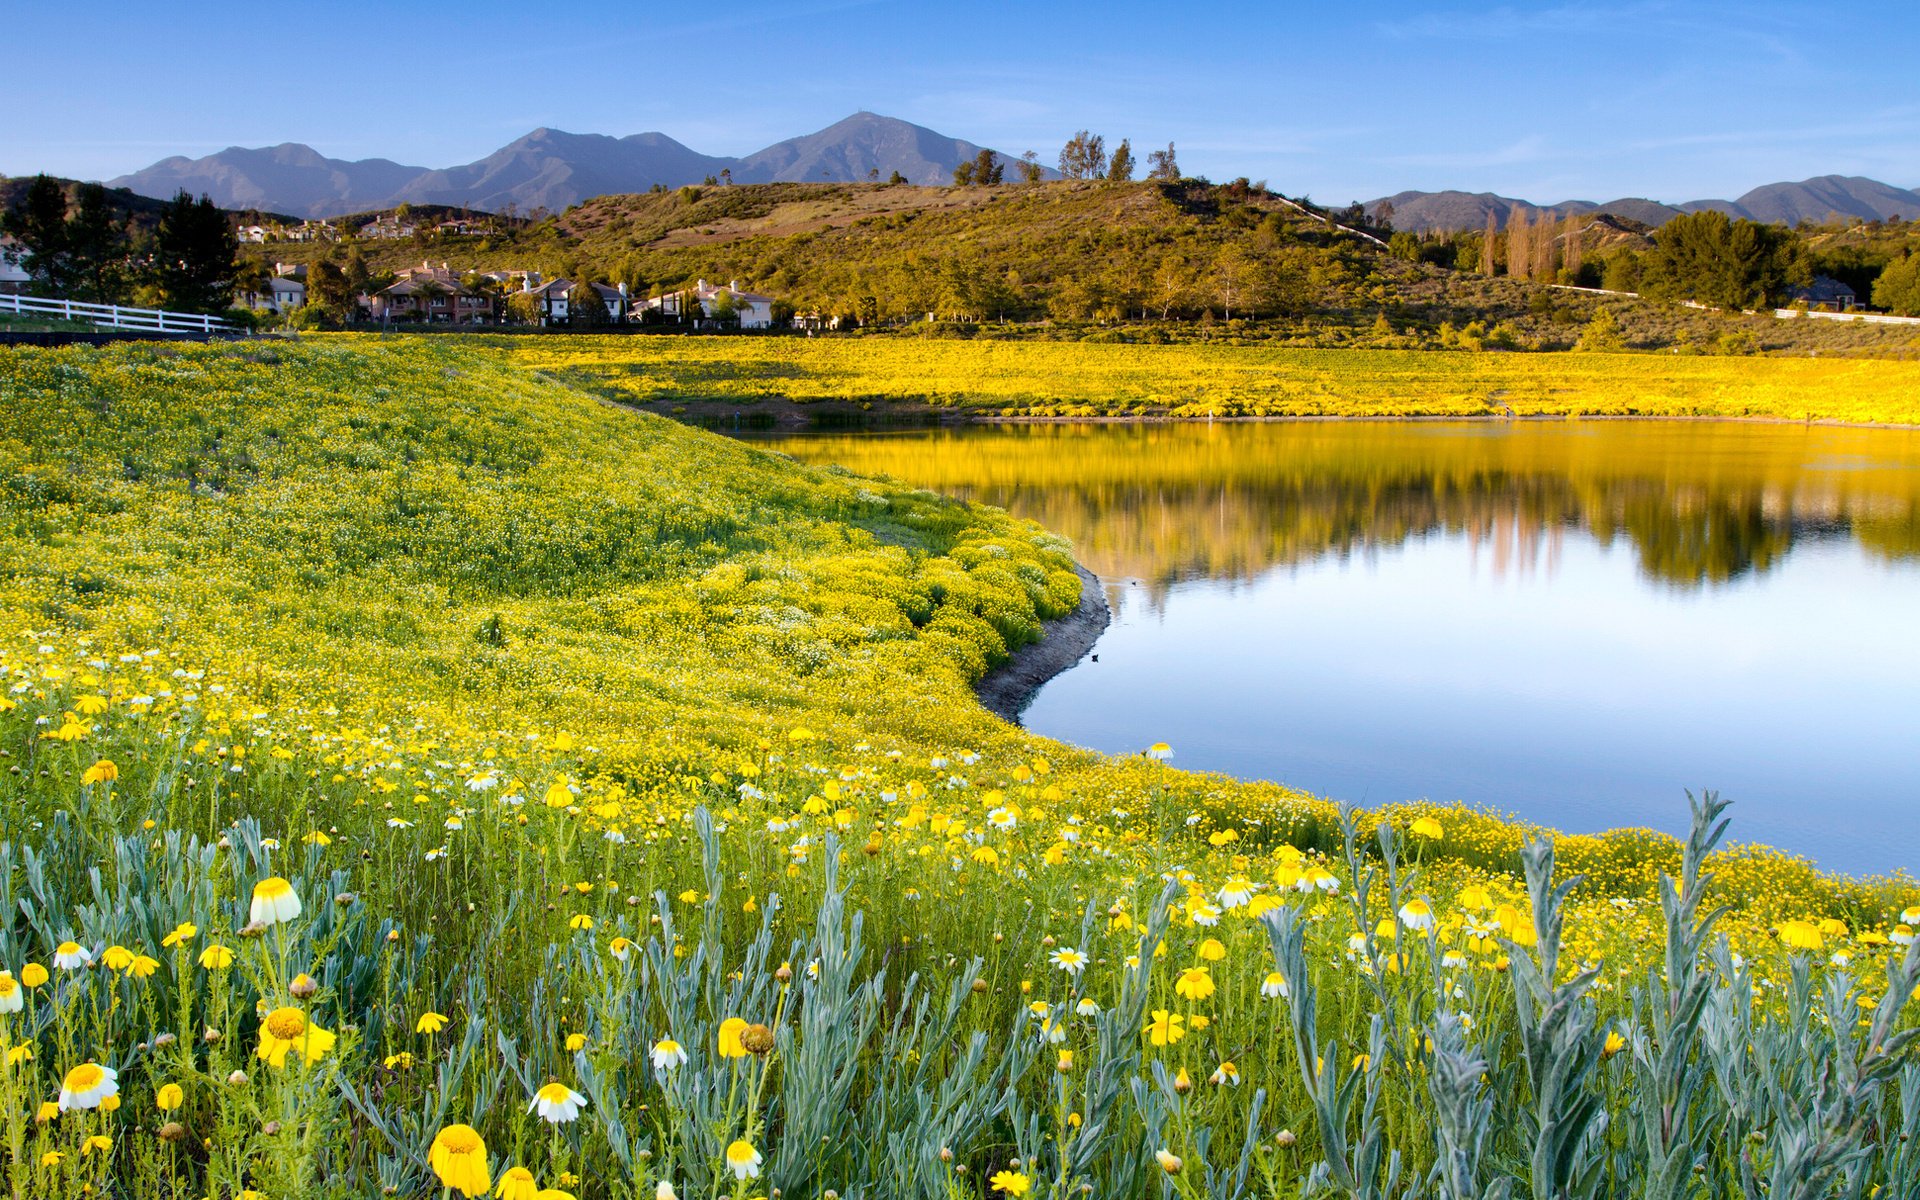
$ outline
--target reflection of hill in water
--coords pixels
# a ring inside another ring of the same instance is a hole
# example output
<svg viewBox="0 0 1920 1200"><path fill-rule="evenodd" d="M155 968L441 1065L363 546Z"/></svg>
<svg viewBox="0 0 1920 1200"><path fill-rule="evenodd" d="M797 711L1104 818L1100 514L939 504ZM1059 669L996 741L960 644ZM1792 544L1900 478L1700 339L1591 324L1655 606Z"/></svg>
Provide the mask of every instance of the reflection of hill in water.
<svg viewBox="0 0 1920 1200"><path fill-rule="evenodd" d="M1553 570L1558 542L1569 529L1632 544L1644 575L1685 589L1719 584L1773 568L1797 541L1851 538L1886 559L1920 556L1920 437L1909 431L1715 423L1604 422L1495 425L1360 422L1160 426L1051 426L974 429L910 436L816 437L786 441L780 448L810 461L827 461L1000 505L1072 538L1083 561L1102 577L1139 579L1157 594L1181 579L1248 580L1277 565L1303 563L1439 533L1464 535L1494 572Z"/></svg>

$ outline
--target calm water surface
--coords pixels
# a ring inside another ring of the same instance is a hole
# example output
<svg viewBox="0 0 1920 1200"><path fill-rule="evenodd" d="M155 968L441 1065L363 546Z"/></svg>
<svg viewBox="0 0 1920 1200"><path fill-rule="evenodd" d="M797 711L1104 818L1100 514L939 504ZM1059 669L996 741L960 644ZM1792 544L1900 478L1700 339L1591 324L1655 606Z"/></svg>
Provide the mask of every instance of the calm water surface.
<svg viewBox="0 0 1920 1200"><path fill-rule="evenodd" d="M1736 801L1734 835L1800 852L1833 869L1861 872L1920 868L1920 433L1691 422L1360 423L1025 427L783 438L779 450L1000 505L1067 535L1106 587L1116 620L1091 656L1044 687L1023 717L1035 732L1115 753L1171 742L1179 765L1278 780L1325 796L1370 803L1426 798L1495 807L1574 832L1637 824L1684 833L1684 789L1714 788Z"/></svg>

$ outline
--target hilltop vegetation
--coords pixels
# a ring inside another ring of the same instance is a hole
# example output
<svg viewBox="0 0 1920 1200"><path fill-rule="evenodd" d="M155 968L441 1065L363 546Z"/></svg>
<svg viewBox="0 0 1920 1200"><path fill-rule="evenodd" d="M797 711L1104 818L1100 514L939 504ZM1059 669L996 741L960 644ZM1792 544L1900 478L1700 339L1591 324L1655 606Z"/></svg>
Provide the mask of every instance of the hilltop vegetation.
<svg viewBox="0 0 1920 1200"><path fill-rule="evenodd" d="M1334 1171L1375 1179L1391 1150L1404 1178L1497 1177L1591 1200L1670 1172L1718 1198L1764 1174L1777 1195L1912 1190L1920 1076L1895 1074L1911 1038L1920 893L1909 880L1839 880L1762 849L1711 850L1711 806L1686 862L1673 839L1631 829L1521 853L1529 828L1469 811L1409 805L1345 825L1330 805L1292 791L1069 750L987 716L966 685L1076 598L1067 546L1007 514L779 457L602 402L451 339L0 353L0 896L0 1016L10 1048L0 1113L11 1190L177 1197L532 1194L542 1184L582 1198L837 1193L887 1200L1144 1194L1169 1177L1183 1194L1292 1196ZM1564 1163L1531 1158L1543 1111L1572 1123ZM1803 1076L1825 1062L1855 1082L1817 1106ZM1433 1112L1477 1111L1472 1137ZM1661 872L1686 885L1662 909Z"/></svg>
<svg viewBox="0 0 1920 1200"><path fill-rule="evenodd" d="M1199 181L1121 183L1083 180L999 186L938 188L875 184L790 184L702 187L596 199L507 235L362 241L351 247L375 274L430 260L459 272L510 267L627 283L636 295L673 293L704 277L773 295L786 310L838 319L842 328L890 329L929 321L949 333L1155 341L1227 338L1322 346L1527 349L1570 349L1603 306L1626 348L1740 353L1787 352L1906 354L1914 351L1914 331L1826 322L1790 323L1549 289L1561 268L1508 274L1504 234L1486 274L1477 237L1420 239L1361 224L1362 213L1322 211L1243 181L1218 186ZM1652 242L1628 222L1583 225L1589 265L1644 251ZM322 245L270 247L272 257L301 262L349 251Z"/></svg>

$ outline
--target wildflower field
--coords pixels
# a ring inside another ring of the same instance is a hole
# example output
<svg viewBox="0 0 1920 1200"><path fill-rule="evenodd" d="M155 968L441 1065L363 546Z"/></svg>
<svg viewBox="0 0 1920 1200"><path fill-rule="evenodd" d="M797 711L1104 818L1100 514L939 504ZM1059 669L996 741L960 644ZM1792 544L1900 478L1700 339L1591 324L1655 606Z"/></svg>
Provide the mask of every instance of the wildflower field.
<svg viewBox="0 0 1920 1200"><path fill-rule="evenodd" d="M1107 1197L1864 1197L1920 1194L1920 1064L1913 1055L1920 890L1908 879L1844 880L1767 849L1719 846L1719 804L1701 797L1690 844L1643 831L1556 838L1489 814L1421 805L1356 814L1281 787L1178 771L1160 748L1114 760L1043 741L984 713L970 683L1077 602L1069 546L1002 512L790 460L613 405L550 379L593 342L508 352L469 340L336 338L285 346L0 350L0 1128L0 1184L14 1196L239 1197Z"/></svg>
<svg viewBox="0 0 1920 1200"><path fill-rule="evenodd" d="M1920 421L1920 363L1904 361L1615 354L1448 353L1427 351L1283 348L1223 345L1136 345L917 338L685 338L579 336L471 339L505 351L517 363L633 404L669 404L702 401L748 406L768 400L929 406L975 417L1550 416L1707 416L1913 424Z"/></svg>

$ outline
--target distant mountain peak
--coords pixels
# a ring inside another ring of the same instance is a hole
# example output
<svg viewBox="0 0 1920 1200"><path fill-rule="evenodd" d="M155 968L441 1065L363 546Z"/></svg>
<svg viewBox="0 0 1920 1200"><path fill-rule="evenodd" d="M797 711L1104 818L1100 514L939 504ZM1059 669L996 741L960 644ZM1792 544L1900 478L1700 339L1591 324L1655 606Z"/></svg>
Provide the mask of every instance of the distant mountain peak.
<svg viewBox="0 0 1920 1200"><path fill-rule="evenodd" d="M862 109L819 131L782 141L740 159L704 155L657 131L626 135L578 134L547 126L537 127L476 162L438 169L407 167L384 159L334 160L299 142L261 148L233 147L199 159L174 156L109 182L147 196L169 197L179 190L207 194L224 207L262 209L312 217L333 216L411 201L497 211L510 205L522 211L564 209L596 195L645 191L656 185L676 187L725 174L736 183L803 181L851 182L897 173L914 184L946 184L959 164L974 159L984 147L896 118Z"/></svg>
<svg viewBox="0 0 1920 1200"><path fill-rule="evenodd" d="M1365 207L1377 215L1390 203L1395 227L1413 232L1483 228L1490 214L1499 228L1504 228L1516 208L1559 215L1608 213L1656 227L1681 214L1711 209L1758 221L1791 225L1803 220L1823 221L1834 215L1879 221L1893 217L1920 218L1920 191L1903 189L1864 177L1827 175L1796 182L1774 183L1751 189L1736 200L1706 199L1671 205L1642 198L1627 198L1601 203L1584 200L1538 203L1485 193L1408 191L1369 202Z"/></svg>

